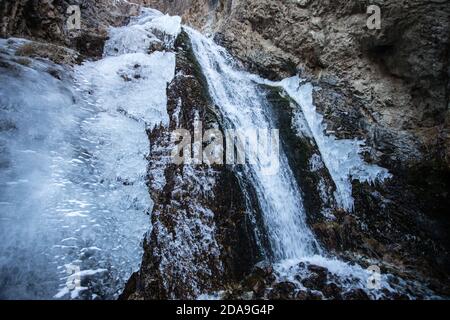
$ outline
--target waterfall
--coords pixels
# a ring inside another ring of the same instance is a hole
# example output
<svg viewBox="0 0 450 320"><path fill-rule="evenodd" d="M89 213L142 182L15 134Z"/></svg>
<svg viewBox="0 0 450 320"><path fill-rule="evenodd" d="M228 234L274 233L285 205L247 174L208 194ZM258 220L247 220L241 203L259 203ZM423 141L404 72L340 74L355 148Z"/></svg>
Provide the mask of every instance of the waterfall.
<svg viewBox="0 0 450 320"><path fill-rule="evenodd" d="M382 168L365 164L360 158L358 146L363 143L356 141L339 141L335 138L326 136L322 131L322 117L315 113L312 103L310 85L300 86L300 78L294 77L278 82L273 82L241 70L235 61L224 48L219 46L211 39L188 27L183 27L190 37L195 55L201 67L208 84L209 93L220 112L225 126L229 128L274 128L271 106L261 86L266 85L282 88L298 103L302 113L309 113L306 119L315 140L320 140L319 150L328 158L325 162L339 168L339 162L333 162L332 155L347 159L352 164L344 167L353 169L354 177L366 181L386 178L388 173ZM302 193L298 186L283 149L279 149L279 169L275 174L267 175L262 173L261 163L246 165L244 171L244 179L250 182L255 190L273 255L272 260L279 279L303 285L293 275L303 273L299 268L299 263L309 263L325 267L342 280L341 286L349 288L359 287L365 289L372 273L358 265L351 265L329 255L322 249L306 222L306 212L303 204ZM388 283L388 275L380 275L380 286L389 291L393 290ZM343 170L338 177L346 183L350 177L345 175L347 171ZM333 141L341 152L332 152ZM379 292L372 292L376 297ZM336 185L342 181L336 180ZM349 196L345 194L347 202Z"/></svg>
<svg viewBox="0 0 450 320"><path fill-rule="evenodd" d="M288 163L287 158L280 147L279 159L280 163L278 172L272 175L263 174L255 165L247 166L244 177L250 181L255 189L275 260L294 259L312 255L319 252L319 247L306 222L306 215L302 199L301 193ZM233 60L224 49L194 30L186 27L185 28L189 35L198 61L207 80L210 94L223 116L225 121L230 127L245 130L249 128L270 129L274 128L271 116L270 105L262 91L254 80L254 76L236 69Z"/></svg>
<svg viewBox="0 0 450 320"><path fill-rule="evenodd" d="M270 85L281 86L292 99L298 104L319 149L322 158L335 184L336 188L334 196L339 207L349 212L353 211L354 207L354 200L352 194L352 180L358 180L362 182L374 183L376 181L383 181L393 176L386 169L376 165L366 163L361 155L365 142L358 139L338 139L334 136L330 134L325 134L326 130L326 126L324 123L323 116L318 113L313 102L313 88L311 84L307 83L300 85L301 80L297 75L277 82L264 81Z"/></svg>

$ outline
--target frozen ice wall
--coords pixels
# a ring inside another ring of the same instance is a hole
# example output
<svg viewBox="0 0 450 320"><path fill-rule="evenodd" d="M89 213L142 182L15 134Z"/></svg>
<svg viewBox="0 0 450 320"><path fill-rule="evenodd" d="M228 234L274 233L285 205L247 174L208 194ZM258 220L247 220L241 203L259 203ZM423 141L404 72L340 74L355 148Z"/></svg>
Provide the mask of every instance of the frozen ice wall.
<svg viewBox="0 0 450 320"><path fill-rule="evenodd" d="M25 40L0 40L1 60L7 62L0 65L0 215L0 298L48 299L53 298L109 299L117 298L129 277L140 265L142 253L141 241L150 227L149 215L152 205L146 184L148 157L150 146L146 130L156 124L169 122L166 110L166 87L174 75L175 57L173 53L161 52L149 53L144 50L150 43L142 40L135 27L150 39L173 39L179 29L179 21L150 10L144 13L142 20L134 19L130 26L111 30L112 37L106 47L120 50L105 51L104 59L79 66L73 71L45 60L31 59L29 65L16 63L15 51Z"/></svg>
<svg viewBox="0 0 450 320"><path fill-rule="evenodd" d="M291 98L293 98L300 108L302 113L317 144L324 162L327 167L336 186L335 197L338 204L341 208L349 211L353 211L354 201L352 194L352 180L357 180L372 183L378 180L382 181L392 176L387 170L376 165L366 163L360 154L364 145L364 141L356 139L351 140L347 139L337 139L335 136L326 134L326 125L323 120L323 116L318 113L314 104L312 95L313 91L311 83L301 84L299 77L293 77L284 80L276 84L282 86Z"/></svg>

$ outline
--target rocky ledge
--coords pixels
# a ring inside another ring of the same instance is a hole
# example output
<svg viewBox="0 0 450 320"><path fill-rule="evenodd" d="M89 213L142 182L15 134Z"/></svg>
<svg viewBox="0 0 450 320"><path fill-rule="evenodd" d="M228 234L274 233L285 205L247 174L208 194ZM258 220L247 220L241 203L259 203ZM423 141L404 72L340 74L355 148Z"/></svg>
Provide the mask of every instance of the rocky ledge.
<svg viewBox="0 0 450 320"><path fill-rule="evenodd" d="M72 1L60 0L20 0L16 1L0 1L0 37L6 37L15 36L69 47L76 50L86 58L98 58L102 56L104 44L108 36L107 31L110 26L121 26L127 23L131 17L139 14L139 5L120 0L119 1L103 0L92 1L76 0ZM81 13L80 20L81 30L68 30L67 21L73 12L68 12L69 6L79 5Z"/></svg>

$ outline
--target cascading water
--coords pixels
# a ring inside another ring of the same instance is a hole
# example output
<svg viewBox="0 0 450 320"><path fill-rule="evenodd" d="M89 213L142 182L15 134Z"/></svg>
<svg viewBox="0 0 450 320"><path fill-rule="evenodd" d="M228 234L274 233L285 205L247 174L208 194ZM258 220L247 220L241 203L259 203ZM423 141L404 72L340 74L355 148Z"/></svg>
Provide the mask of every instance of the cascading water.
<svg viewBox="0 0 450 320"><path fill-rule="evenodd" d="M384 178L388 175L383 168L366 165L359 157L358 142L338 141L333 137L323 135L321 118L315 119L315 109L306 109L313 106L307 88L299 86L300 80L297 76L280 82L272 82L240 70L226 50L193 29L184 27L190 37L196 57L207 80L210 95L222 114L226 126L233 128L274 128L271 118L271 106L260 86L262 84L284 88L303 109L301 112L308 113L308 125L313 128L314 139L320 139L320 150L330 155L340 157L351 164L344 167L353 169L354 178L359 178L356 174L358 167L361 180L370 181L379 177ZM261 163L245 166L245 179L249 180L256 191L257 199L262 213L265 226L269 239L276 271L280 279L295 282L302 286L292 275L298 272L299 261L324 266L338 277L342 277L344 286L365 288L371 272L356 265L350 265L329 256L323 251L306 223L306 215L302 200L302 196L284 152L280 148L279 157L279 171L270 175L262 174ZM334 175L340 178L336 183L346 184L350 170ZM387 276L380 277L380 286L388 290L392 290L387 281ZM339 149L341 153L329 152L333 141L338 148L340 143L346 146ZM336 165L332 169L336 171L340 164L328 158L326 163ZM347 189L346 201L350 202Z"/></svg>
<svg viewBox="0 0 450 320"><path fill-rule="evenodd" d="M275 260L293 259L312 255L319 252L319 247L306 223L305 210L303 206L301 193L296 183L284 152L280 149L279 158L280 163L278 172L268 175L258 168L261 164L250 166L245 169L246 178L250 180L255 189L269 238L272 251ZM238 71L233 67L233 60L225 50L193 29L185 28L189 35L197 58L208 82L210 94L226 121L232 128L241 129L255 128L264 129L275 129L271 119L269 104L262 91L253 80L254 77L249 74Z"/></svg>

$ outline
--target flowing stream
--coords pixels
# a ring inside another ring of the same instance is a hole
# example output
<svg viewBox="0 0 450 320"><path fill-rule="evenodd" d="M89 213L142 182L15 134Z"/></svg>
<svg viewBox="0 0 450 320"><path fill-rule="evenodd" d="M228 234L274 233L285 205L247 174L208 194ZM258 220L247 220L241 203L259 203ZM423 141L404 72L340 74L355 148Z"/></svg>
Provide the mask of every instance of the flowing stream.
<svg viewBox="0 0 450 320"><path fill-rule="evenodd" d="M359 147L364 143L356 140L338 140L334 137L325 135L325 128L322 122L323 118L316 112L312 100L312 86L308 83L302 85L300 78L294 77L278 82L269 81L242 70L224 48L219 46L211 39L190 28L184 27L191 40L196 57L207 80L210 95L223 117L225 126L236 129L260 128L274 129L272 107L260 85L267 85L281 88L296 102L307 123L309 132L317 143L323 159L332 176L337 187L335 195L338 204L348 210L352 210L351 179L358 179L362 181L372 181L385 179L390 175L385 169L365 163L361 158ZM330 256L322 249L306 222L306 212L303 204L302 193L297 184L284 151L280 145L278 152L278 169L268 173L264 170L267 160L256 157L256 163L244 167L244 179L250 181L256 193L270 245L271 258L280 279L300 284L293 275L302 271L297 269L300 262L310 263L325 267L332 273L343 280L342 286L366 288L371 272L357 265L350 265ZM387 278L384 274L379 279L380 288L392 289L387 282Z"/></svg>

